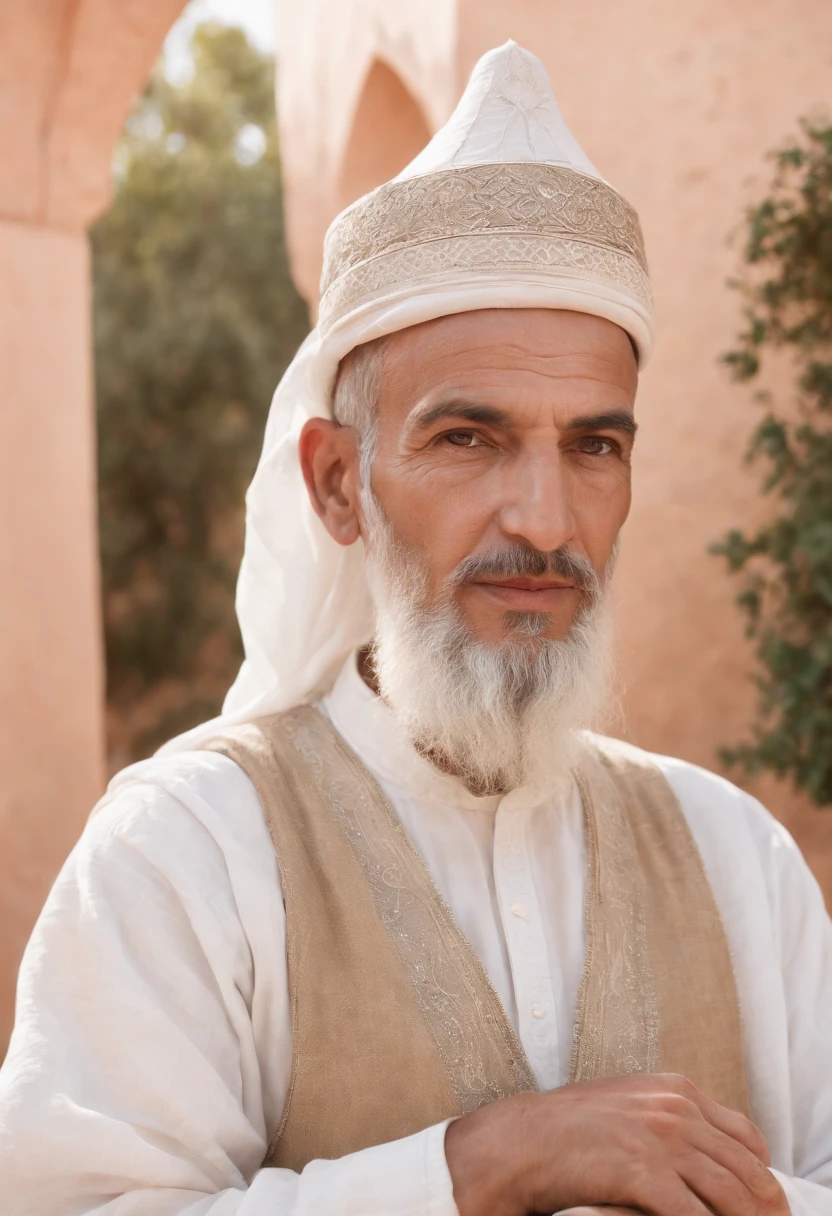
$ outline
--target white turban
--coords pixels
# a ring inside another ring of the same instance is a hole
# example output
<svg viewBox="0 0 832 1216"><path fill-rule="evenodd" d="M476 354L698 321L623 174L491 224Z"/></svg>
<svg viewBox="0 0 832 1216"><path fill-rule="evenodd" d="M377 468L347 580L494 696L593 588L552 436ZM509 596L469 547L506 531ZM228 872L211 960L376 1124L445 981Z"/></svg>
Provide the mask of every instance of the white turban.
<svg viewBox="0 0 832 1216"><path fill-rule="evenodd" d="M248 493L245 548L238 585L237 610L245 651L243 666L226 699L221 717L175 739L166 748L186 749L225 726L287 709L325 693L350 651L371 639L373 620L361 542L344 548L331 539L309 503L299 466L298 439L304 423L313 416L330 416L332 388L340 360L356 345L440 316L484 308L552 308L573 310L608 318L630 333L643 365L649 354L652 336L652 304L640 226L634 210L599 175L565 125L541 62L511 41L481 58L453 115L415 160L396 178L363 197L335 219L326 236L320 317L278 386L271 405L260 462Z"/></svg>

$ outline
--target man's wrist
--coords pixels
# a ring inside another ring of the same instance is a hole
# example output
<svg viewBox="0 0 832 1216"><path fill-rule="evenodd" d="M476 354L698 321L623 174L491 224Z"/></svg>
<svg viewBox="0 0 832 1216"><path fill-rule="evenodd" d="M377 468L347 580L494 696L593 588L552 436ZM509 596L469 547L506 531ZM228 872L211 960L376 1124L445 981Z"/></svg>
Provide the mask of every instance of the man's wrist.
<svg viewBox="0 0 832 1216"><path fill-rule="evenodd" d="M519 1095L518 1097L493 1103L451 1122L446 1130L445 1153L453 1187L454 1198L461 1216L522 1216L529 1209L522 1193L523 1180L529 1177L525 1167L522 1140L516 1133L517 1125L524 1122L522 1109L533 1095Z"/></svg>

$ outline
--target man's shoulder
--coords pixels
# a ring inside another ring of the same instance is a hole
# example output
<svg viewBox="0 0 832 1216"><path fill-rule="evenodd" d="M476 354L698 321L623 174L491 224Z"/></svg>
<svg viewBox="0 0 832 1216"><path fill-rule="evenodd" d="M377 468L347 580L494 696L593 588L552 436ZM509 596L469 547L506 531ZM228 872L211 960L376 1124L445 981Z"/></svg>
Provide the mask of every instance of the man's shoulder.
<svg viewBox="0 0 832 1216"><path fill-rule="evenodd" d="M108 839L139 847L193 850L218 849L223 853L238 848L260 849L268 836L258 795L246 773L228 757L210 750L194 750L159 755L137 762L116 774L91 816L81 842L88 848L104 848Z"/></svg>
<svg viewBox="0 0 832 1216"><path fill-rule="evenodd" d="M689 761L640 748L630 743L614 738L594 735L593 739L601 749L643 765L652 765L659 769L675 794L696 837L703 832L722 838L743 836L754 839L760 847L768 847L773 843L794 845L788 833L774 817L757 799L722 775Z"/></svg>
<svg viewBox="0 0 832 1216"><path fill-rule="evenodd" d="M136 762L117 772L110 782L103 802L110 801L128 789L165 790L182 794L189 791L196 796L215 797L218 791L223 793L229 785L242 785L248 780L243 770L219 751L207 748L197 750L165 751Z"/></svg>
<svg viewBox="0 0 832 1216"><path fill-rule="evenodd" d="M730 919L739 915L737 907L752 909L761 926L767 916L779 916L784 890L789 892L788 900L792 903L815 898L814 883L802 854L790 834L756 798L721 775L686 760L647 751L619 741L599 739L599 744L640 763L654 765L661 771L676 797L690 829L724 917Z"/></svg>

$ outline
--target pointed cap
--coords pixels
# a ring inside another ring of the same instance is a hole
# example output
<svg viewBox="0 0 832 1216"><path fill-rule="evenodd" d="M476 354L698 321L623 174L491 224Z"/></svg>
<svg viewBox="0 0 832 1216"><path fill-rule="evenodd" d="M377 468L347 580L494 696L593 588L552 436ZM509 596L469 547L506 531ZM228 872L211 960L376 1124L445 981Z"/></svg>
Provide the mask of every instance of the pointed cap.
<svg viewBox="0 0 832 1216"><path fill-rule="evenodd" d="M565 124L543 65L534 55L511 42L489 52L479 61L455 111L422 152L397 177L357 201L334 220L326 236L318 330L338 358L363 341L442 315L481 308L542 307L580 311L608 318L629 332L644 364L652 342L653 310L641 229L634 209L601 177Z"/></svg>
<svg viewBox="0 0 832 1216"><path fill-rule="evenodd" d="M564 166L595 178L601 177L564 122L543 63L533 54L511 41L485 54L476 65L464 93L452 115L424 149L398 176L397 180L465 165L506 162L533 162Z"/></svg>

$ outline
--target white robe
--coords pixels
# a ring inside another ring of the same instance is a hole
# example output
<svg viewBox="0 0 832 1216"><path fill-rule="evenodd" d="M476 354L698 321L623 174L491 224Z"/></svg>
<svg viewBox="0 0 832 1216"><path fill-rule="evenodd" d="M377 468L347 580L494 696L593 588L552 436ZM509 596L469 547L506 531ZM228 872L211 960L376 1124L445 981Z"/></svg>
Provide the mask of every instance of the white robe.
<svg viewBox="0 0 832 1216"><path fill-rule="evenodd" d="M259 1167L285 1102L292 1051L287 989L284 912L277 864L256 792L239 767L214 753L185 753L139 763L116 778L54 886L29 944L21 971L16 1028L0 1080L0 1211L7 1216L307 1216L456 1216L443 1149L445 1125L337 1161L312 1163L300 1174ZM481 800L419 758L403 741L390 714L361 681L352 659L323 705L337 728L380 782L485 966L544 1089L564 1083L567 1076L575 999L583 963L583 835L577 794L561 805L535 802L525 790ZM791 838L756 801L720 778L681 761L655 757L676 792L701 851L729 939L741 999L751 1100L795 1216L832 1216L832 1041L832 930L819 891Z"/></svg>

